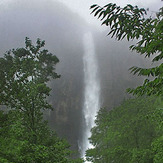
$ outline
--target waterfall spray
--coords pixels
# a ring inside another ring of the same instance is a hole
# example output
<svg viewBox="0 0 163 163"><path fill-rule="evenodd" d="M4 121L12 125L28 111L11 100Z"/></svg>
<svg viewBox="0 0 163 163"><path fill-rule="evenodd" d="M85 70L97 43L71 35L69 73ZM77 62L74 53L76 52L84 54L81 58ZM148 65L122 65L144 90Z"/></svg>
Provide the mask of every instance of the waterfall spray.
<svg viewBox="0 0 163 163"><path fill-rule="evenodd" d="M83 138L82 145L81 156L85 158L85 151L88 149L93 147L89 142L88 138L91 136L91 131L90 133L91 128L96 124L94 123L97 112L99 109L99 96L100 84L98 76L98 67L96 58L95 54L95 50L93 40L92 35L89 31L89 33L86 33L83 38L83 42L85 50L83 58L84 68L84 82L85 86L84 93L84 102L83 107L84 125Z"/></svg>

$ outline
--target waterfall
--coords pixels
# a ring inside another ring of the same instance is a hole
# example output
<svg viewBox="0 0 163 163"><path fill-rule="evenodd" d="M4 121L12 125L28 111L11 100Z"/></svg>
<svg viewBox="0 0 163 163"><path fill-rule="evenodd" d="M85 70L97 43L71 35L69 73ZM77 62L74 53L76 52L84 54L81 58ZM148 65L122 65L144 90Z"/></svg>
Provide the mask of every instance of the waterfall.
<svg viewBox="0 0 163 163"><path fill-rule="evenodd" d="M83 40L84 48L85 51L84 52L83 60L84 66L84 95L83 114L84 120L83 135L81 151L81 156L85 158L85 151L88 149L93 147L89 142L88 138L91 136L91 131L90 133L91 128L96 124L94 123L97 112L99 109L99 96L100 84L98 76L98 67L96 58L95 54L95 50L93 40L91 32L84 34Z"/></svg>

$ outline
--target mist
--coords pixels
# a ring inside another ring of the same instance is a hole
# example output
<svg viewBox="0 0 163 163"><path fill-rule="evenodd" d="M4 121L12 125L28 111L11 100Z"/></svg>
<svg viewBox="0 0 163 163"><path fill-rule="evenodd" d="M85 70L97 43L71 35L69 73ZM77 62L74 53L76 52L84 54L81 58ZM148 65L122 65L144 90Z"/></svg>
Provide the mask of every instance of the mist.
<svg viewBox="0 0 163 163"><path fill-rule="evenodd" d="M83 35L88 32L91 32L93 36L96 54L97 57L99 78L101 90L100 91L100 108L105 107L109 110L115 106L119 105L122 100L129 97L125 90L129 87L135 87L143 82L142 78L134 76L127 70L132 66L144 66L148 65L148 61L144 61L141 56L128 50L130 45L134 42L129 42L125 40L121 42L119 42L107 36L107 30L100 30L101 26L95 27L78 14L60 2L49 0L33 0L31 4L26 0L16 0L12 3L6 4L1 4L0 9L0 56L2 57L7 50L20 47L24 47L24 43L25 37L29 37L34 43L38 37L46 42L45 48L58 57L60 61L56 67L56 71L61 75L61 79L53 80L49 83L52 89L49 99L50 104L54 107L54 111L46 112L45 117L48 121L51 128L56 130L57 133L62 137L66 138L71 145L72 149L79 150L79 142L82 138L83 126L82 119L83 117L82 112L84 97L84 80L83 63L82 59L84 51L83 42Z"/></svg>

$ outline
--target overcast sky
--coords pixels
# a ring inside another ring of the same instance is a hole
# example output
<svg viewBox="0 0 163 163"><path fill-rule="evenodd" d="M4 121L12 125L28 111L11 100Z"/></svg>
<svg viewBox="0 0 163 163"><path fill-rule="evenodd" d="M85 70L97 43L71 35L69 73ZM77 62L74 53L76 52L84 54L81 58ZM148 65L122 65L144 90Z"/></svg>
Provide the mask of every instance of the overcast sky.
<svg viewBox="0 0 163 163"><path fill-rule="evenodd" d="M146 8L150 8L151 12L156 11L161 7L161 4L163 7L163 2L160 1L162 0L54 0L52 1L57 1L63 3L65 5L74 12L74 14L80 15L82 17L89 23L93 25L98 26L100 25L100 21L93 17L93 15L90 15L90 11L89 9L92 4L95 4L104 5L111 2L123 6L126 4L138 5L140 7ZM0 4L4 3L7 4L12 3L17 0L0 0ZM33 0L29 0L29 4L31 1L31 4ZM47 2L49 1L47 0L46 0ZM41 1L43 0L39 0Z"/></svg>
<svg viewBox="0 0 163 163"><path fill-rule="evenodd" d="M98 21L94 20L97 18L93 18L93 15L90 15L90 12L89 7L93 4L105 5L106 4L112 2L112 3L116 3L118 5L123 6L127 4L138 5L140 7L146 8L150 8L152 12L153 11L158 11L158 10L163 3L162 4L161 0L55 0L53 1L58 1L63 3L67 6L77 14L78 14L84 18L87 22L91 23L95 23Z"/></svg>

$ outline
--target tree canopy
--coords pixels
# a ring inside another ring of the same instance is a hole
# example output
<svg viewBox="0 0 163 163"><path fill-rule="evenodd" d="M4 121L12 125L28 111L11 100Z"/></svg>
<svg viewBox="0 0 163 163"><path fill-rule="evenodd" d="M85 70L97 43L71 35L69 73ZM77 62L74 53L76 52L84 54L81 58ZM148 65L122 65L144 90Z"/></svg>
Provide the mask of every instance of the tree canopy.
<svg viewBox="0 0 163 163"><path fill-rule="evenodd" d="M48 52L48 50L42 49L45 45L45 41L41 41L40 39L37 39L37 44L38 45L34 46L29 38L25 38L25 48L19 48L11 50L5 53L4 57L0 59L0 78L1 76L0 88L1 92L0 93L0 100L1 98L0 104L2 105L6 105L12 108L17 108L22 110L26 108L26 104L31 102L26 100L36 98L40 100L37 100L43 103L41 104L43 108L48 108L47 104L43 102L43 98L49 94L50 88L45 85L50 79L51 78L58 78L59 76L55 71L55 65L59 62L58 58L54 55ZM35 97L29 98L27 97L34 95L33 96Z"/></svg>
<svg viewBox="0 0 163 163"><path fill-rule="evenodd" d="M130 68L130 69L133 74L137 74L141 76L145 76L147 77L144 81L143 85L138 87L135 89L128 89L128 92L139 95L153 95L151 94L159 95L163 94L163 64L162 62L163 54L163 8L161 8L159 12L153 17L151 16L147 17L147 11L143 8L138 8L138 6L133 6L129 4L122 8L112 3L110 3L102 7L96 4L91 6L92 13L102 21L102 25L110 26L110 32L107 34L112 36L110 37L114 37L118 40L121 40L125 38L129 41L130 40L136 39L137 41L136 45L130 45L130 49L135 51L140 54L146 57L152 57L152 63L159 61L157 65L150 68L143 68L134 66ZM153 77L150 81L149 77Z"/></svg>
<svg viewBox="0 0 163 163"><path fill-rule="evenodd" d="M162 110L163 104L160 100L153 97L147 97L149 98L144 98L130 99L125 101L118 107L114 108L109 112L105 109L101 109L98 114L95 122L96 126L91 129L92 134L90 138L90 142L95 147L86 151L87 159L95 163L100 163L119 162L124 163L128 162L133 163L137 162L146 163L160 163L163 161L161 155L163 154L162 147L162 136L163 132L162 127L160 121L162 121Z"/></svg>
<svg viewBox="0 0 163 163"><path fill-rule="evenodd" d="M40 163L60 163L58 162L67 163L82 162L82 159L77 160L73 160L70 156L72 152L71 152L69 148L69 144L64 140L58 137L55 132L51 131L48 126L47 122L43 118L43 110L49 109L53 109L51 105L48 103L47 98L49 96L51 88L46 84L51 78L55 79L61 77L55 71L55 67L59 60L56 56L44 49L45 41L41 41L40 39L37 39L36 46L34 46L29 38L25 38L25 47L11 50L5 53L4 57L0 58L0 105L5 107L3 108L8 110L4 112L0 110L0 162L11 163L27 163L31 162Z"/></svg>
<svg viewBox="0 0 163 163"><path fill-rule="evenodd" d="M0 86L0 105L4 105L10 109L15 109L21 111L24 116L24 121L30 130L34 131L36 126L35 125L39 122L41 118L42 110L47 109L52 109L51 105L48 104L47 100L47 96L49 96L50 89L47 85L47 82L52 78L58 78L59 76L55 71L55 65L59 62L58 58L54 55L48 52L48 50L42 49L45 45L45 41L41 41L40 39L37 39L36 46L34 46L29 38L25 38L25 48L19 48L10 50L5 54L3 58L0 58L0 79L1 77Z"/></svg>
<svg viewBox="0 0 163 163"><path fill-rule="evenodd" d="M24 116L21 112L17 111L10 110L7 114L0 111L0 118L2 118L2 121L0 123L0 157L0 162L7 163L23 163L21 162L28 163L32 162L39 163L56 163L61 162L66 163L68 162L73 163L73 161L70 156L72 152L71 152L69 148L69 144L64 140L58 137L54 132L50 131L46 122L41 119L42 122L37 123L37 126L35 131L35 135L38 139L34 139L34 137L33 132L28 129L24 123Z"/></svg>

